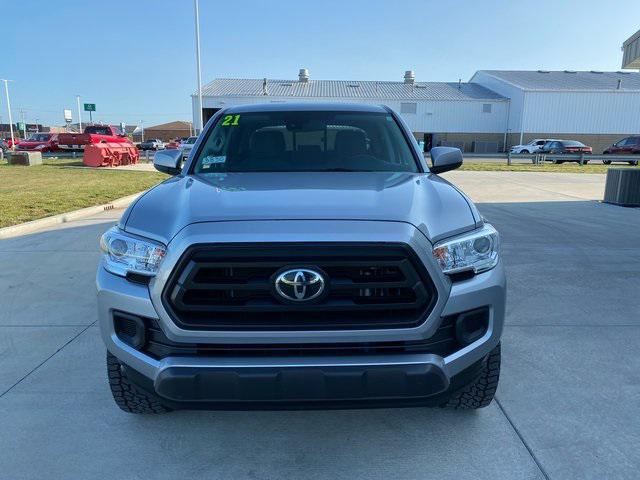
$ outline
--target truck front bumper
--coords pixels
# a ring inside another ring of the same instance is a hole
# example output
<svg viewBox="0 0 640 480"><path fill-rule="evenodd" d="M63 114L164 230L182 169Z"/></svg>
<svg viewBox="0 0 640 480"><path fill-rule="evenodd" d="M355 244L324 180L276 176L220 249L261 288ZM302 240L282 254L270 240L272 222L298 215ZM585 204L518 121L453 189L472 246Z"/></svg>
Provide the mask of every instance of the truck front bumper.
<svg viewBox="0 0 640 480"><path fill-rule="evenodd" d="M160 396L167 405L177 408L312 408L319 403L323 408L334 406L438 405L451 392L476 379L486 357L499 341L504 320L505 281L503 268L501 263L496 268L452 287L449 298L441 315L456 313L483 306L489 306L489 323L486 333L476 341L445 357L426 353L338 356L230 357L171 356L160 359L152 358L120 340L113 329L113 310L158 319L146 286L133 284L100 268L97 276L99 313L101 330L107 349L121 361L129 379L143 389Z"/></svg>

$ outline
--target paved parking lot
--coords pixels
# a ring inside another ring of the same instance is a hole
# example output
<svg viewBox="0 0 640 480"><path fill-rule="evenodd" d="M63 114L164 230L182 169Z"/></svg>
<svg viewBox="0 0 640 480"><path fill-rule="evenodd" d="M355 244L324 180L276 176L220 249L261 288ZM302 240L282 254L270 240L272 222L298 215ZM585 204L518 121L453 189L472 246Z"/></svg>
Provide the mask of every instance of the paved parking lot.
<svg viewBox="0 0 640 480"><path fill-rule="evenodd" d="M98 237L122 212L112 211L49 231L0 241L0 477L10 479L56 478L83 479L123 478L320 479L509 479L638 478L640 434L640 292L640 209L627 209L598 203L603 188L604 176L505 172L453 172L445 176L464 188L503 235L505 263L509 277L507 325L503 341L503 372L496 402L478 412L452 412L435 408L284 412L178 412L158 417L132 416L119 411L110 398L104 373L104 351L95 322L94 278Z"/></svg>

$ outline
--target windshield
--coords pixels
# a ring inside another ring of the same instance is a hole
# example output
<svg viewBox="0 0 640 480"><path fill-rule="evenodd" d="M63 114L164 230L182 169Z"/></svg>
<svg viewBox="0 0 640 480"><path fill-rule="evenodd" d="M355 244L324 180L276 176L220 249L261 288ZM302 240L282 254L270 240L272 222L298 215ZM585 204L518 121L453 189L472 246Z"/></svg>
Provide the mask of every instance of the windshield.
<svg viewBox="0 0 640 480"><path fill-rule="evenodd" d="M45 134L35 134L30 136L27 140L28 141L41 142L45 142L49 140L50 136L51 135Z"/></svg>
<svg viewBox="0 0 640 480"><path fill-rule="evenodd" d="M372 171L417 172L418 168L409 146L394 118L389 113L361 112L340 112L278 111L223 115L208 136L198 156L193 170L195 174L230 172L243 172L346 171Z"/></svg>
<svg viewBox="0 0 640 480"><path fill-rule="evenodd" d="M106 135L111 135L111 131L110 127L106 126L89 126L85 128L85 133L91 134Z"/></svg>
<svg viewBox="0 0 640 480"><path fill-rule="evenodd" d="M190 137L184 142L187 144L195 144L197 137Z"/></svg>

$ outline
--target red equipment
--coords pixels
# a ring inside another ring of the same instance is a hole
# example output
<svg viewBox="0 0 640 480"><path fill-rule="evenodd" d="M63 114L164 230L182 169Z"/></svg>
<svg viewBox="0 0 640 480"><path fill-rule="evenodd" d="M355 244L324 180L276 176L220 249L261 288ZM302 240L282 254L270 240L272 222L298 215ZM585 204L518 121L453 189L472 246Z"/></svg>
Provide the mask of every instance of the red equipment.
<svg viewBox="0 0 640 480"><path fill-rule="evenodd" d="M58 146L60 149L73 150L82 150L88 144L95 144L103 142L116 143L125 143L130 144L129 139L115 127L108 125L90 125L85 128L83 134L71 133L60 133L58 136Z"/></svg>
<svg viewBox="0 0 640 480"><path fill-rule="evenodd" d="M87 144L84 149L84 154L83 163L88 166L95 167L113 167L132 164L137 164L139 159L139 153L135 146L129 143L106 143Z"/></svg>

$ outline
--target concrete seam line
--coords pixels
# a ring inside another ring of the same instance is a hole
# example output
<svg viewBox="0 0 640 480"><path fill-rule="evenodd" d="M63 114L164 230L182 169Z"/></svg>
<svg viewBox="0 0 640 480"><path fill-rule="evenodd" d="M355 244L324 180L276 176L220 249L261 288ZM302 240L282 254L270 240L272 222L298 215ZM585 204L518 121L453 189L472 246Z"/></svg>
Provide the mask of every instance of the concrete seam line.
<svg viewBox="0 0 640 480"><path fill-rule="evenodd" d="M70 222L77 219L83 218L88 216L128 205L141 195L147 190L141 192L116 199L108 203L84 208L47 217L11 226L0 228L0 239L4 239L34 232L48 227Z"/></svg>
<svg viewBox="0 0 640 480"><path fill-rule="evenodd" d="M499 400L496 397L494 400L502 413L516 434L527 451L539 470L542 474L546 480L550 480L550 476L546 472L528 444L503 407Z"/></svg>
<svg viewBox="0 0 640 480"><path fill-rule="evenodd" d="M96 320L84 328L78 333L65 343L53 353L30 371L12 385L10 387L0 394L0 398L4 397L8 393L19 384L42 366L58 353L75 340L90 328L98 322Z"/></svg>

